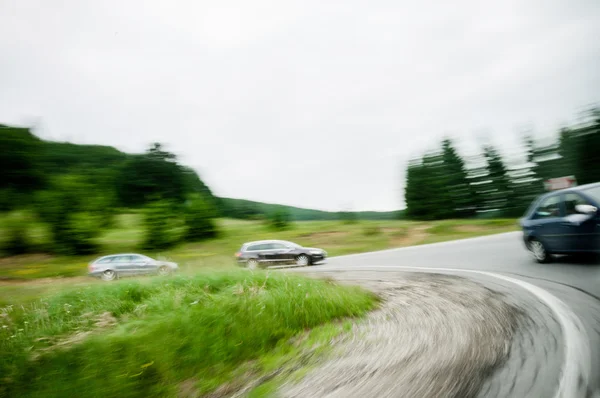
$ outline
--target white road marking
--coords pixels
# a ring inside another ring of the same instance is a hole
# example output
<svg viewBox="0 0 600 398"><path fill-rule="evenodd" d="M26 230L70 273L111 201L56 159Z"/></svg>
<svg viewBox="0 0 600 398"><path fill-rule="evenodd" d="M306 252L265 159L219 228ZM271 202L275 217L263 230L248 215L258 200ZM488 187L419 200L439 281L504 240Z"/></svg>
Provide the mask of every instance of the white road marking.
<svg viewBox="0 0 600 398"><path fill-rule="evenodd" d="M555 314L563 330L564 342L564 362L561 368L561 375L558 388L555 394L555 398L577 398L586 396L591 370L591 349L588 336L581 321L565 303L544 289L524 281L491 272L450 268L395 266L356 266L344 268L337 266L325 266L316 268L310 268L309 271L344 271L377 270L406 270L467 273L473 273L501 279L519 286L528 291L549 307Z"/></svg>

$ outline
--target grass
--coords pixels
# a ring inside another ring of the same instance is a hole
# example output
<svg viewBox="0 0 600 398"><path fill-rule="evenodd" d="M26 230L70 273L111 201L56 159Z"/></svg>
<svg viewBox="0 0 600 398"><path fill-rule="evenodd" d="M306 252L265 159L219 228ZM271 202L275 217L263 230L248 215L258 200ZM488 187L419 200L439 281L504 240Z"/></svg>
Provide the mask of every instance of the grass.
<svg viewBox="0 0 600 398"><path fill-rule="evenodd" d="M326 281L275 273L238 271L204 272L191 277L149 278L67 288L60 292L24 305L6 306L0 310L0 396L61 397L70 395L81 397L115 396L130 397L157 396L174 396L204 394L219 388L232 389L239 387L236 383L266 374L296 361L307 348L323 352L331 339L348 327L349 323L330 323L334 320L358 316L375 307L376 297L357 288L336 285ZM252 391L252 396L265 396L277 384L276 378Z"/></svg>
<svg viewBox="0 0 600 398"><path fill-rule="evenodd" d="M233 255L245 241L264 239L287 239L306 246L325 248L331 256L421 244L515 230L517 226L515 220L450 220L434 222L390 221L363 221L352 224L335 221L310 221L294 223L289 230L274 233L258 221L249 221L222 219L218 221L221 233L218 238L199 243L187 243L162 252L144 253L151 256L163 256L179 263L183 271L191 274L205 267L214 267L221 268L233 266ZM86 265L98 255L69 257L44 254L31 254L0 258L0 280L17 281L53 277L67 277L82 276L86 274ZM121 214L117 219L117 225L103 234L99 239L101 250L100 255L123 252L137 252L143 235L139 214ZM38 248L47 245L47 232L42 225L28 219L30 238ZM0 247L8 238L8 232L0 221ZM0 292L0 305L3 299Z"/></svg>

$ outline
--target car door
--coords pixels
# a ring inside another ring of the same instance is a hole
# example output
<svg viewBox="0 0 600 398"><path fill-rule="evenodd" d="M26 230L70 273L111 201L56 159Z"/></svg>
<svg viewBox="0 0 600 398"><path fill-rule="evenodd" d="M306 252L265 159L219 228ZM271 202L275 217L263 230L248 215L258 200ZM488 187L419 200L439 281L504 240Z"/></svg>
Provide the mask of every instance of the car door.
<svg viewBox="0 0 600 398"><path fill-rule="evenodd" d="M131 261L131 256L127 255L120 255L113 258L112 264L114 264L114 269L120 274L131 274L135 272L134 266Z"/></svg>
<svg viewBox="0 0 600 398"><path fill-rule="evenodd" d="M133 273L138 274L145 274L152 273L157 271L157 263L148 258L141 255L131 255L130 258L131 267L133 271Z"/></svg>
<svg viewBox="0 0 600 398"><path fill-rule="evenodd" d="M579 214L576 209L576 206L581 204L586 205L592 205L591 202L576 192L570 192L565 194L565 220L568 227L568 243L570 251L588 251L593 250L596 245L596 237L598 226L597 214L591 215Z"/></svg>
<svg viewBox="0 0 600 398"><path fill-rule="evenodd" d="M265 263L272 262L272 256L271 245L269 244L260 244L255 247L257 257L259 261Z"/></svg>
<svg viewBox="0 0 600 398"><path fill-rule="evenodd" d="M532 235L536 236L546 247L549 252L556 253L561 253L568 249L566 236L569 228L563 218L564 214L562 199L562 194L557 194L543 199L532 215L529 229L532 229Z"/></svg>
<svg viewBox="0 0 600 398"><path fill-rule="evenodd" d="M282 243L272 243L273 251L273 258L275 262L280 263L288 263L294 260L292 251L289 247Z"/></svg>

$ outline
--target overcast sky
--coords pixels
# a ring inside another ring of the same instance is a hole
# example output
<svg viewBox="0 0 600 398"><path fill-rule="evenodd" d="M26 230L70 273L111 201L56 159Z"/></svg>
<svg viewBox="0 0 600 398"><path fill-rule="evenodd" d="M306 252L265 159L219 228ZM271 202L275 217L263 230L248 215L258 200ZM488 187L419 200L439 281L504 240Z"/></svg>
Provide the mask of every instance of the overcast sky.
<svg viewBox="0 0 600 398"><path fill-rule="evenodd" d="M0 123L37 124L36 133L46 139L112 145L124 151L141 152L152 141L164 142L184 163L194 167L217 195L324 209L384 210L402 208L404 169L408 159L433 146L444 134L457 138L466 152L485 137L509 151L517 145L517 130L530 123L540 136L556 130L562 124L572 122L579 108L600 101L600 0L404 1L260 1L162 1L82 0L62 1L0 0Z"/></svg>

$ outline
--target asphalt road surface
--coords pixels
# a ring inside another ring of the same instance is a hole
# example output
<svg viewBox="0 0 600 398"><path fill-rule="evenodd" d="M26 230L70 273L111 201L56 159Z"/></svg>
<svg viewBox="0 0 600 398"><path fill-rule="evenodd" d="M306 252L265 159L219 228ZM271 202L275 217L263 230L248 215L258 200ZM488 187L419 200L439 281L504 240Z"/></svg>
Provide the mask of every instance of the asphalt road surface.
<svg viewBox="0 0 600 398"><path fill-rule="evenodd" d="M537 264L524 248L520 233L509 233L485 237L330 258L326 264L305 269L314 272L337 273L377 272L384 275L386 271L391 279L397 272L431 272L453 274L467 277L501 291L528 311L531 321L513 341L511 355L505 366L495 372L481 391L481 397L554 397L559 398L600 397L600 265L595 261L562 257L549 264Z"/></svg>

